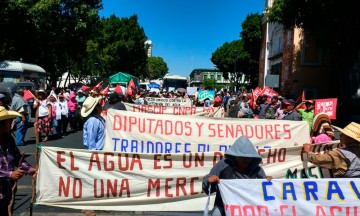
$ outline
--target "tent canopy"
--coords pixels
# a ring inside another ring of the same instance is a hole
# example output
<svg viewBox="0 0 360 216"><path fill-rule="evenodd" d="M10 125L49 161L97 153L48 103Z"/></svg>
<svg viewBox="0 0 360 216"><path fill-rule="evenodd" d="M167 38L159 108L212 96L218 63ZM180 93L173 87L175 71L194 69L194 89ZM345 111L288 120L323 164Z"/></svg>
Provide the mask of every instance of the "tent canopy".
<svg viewBox="0 0 360 216"><path fill-rule="evenodd" d="M127 83L132 79L137 86L139 83L139 78L129 74L121 72L119 72L109 77L109 82L112 83Z"/></svg>

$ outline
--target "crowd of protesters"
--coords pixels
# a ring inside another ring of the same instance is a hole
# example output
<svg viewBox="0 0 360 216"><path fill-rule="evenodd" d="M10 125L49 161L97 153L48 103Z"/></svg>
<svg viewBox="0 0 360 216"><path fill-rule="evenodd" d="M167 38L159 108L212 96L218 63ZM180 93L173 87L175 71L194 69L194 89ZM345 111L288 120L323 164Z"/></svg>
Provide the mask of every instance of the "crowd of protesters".
<svg viewBox="0 0 360 216"><path fill-rule="evenodd" d="M261 95L255 99L251 94L243 93L234 94L222 92L218 92L211 98L199 99L198 92L190 96L185 91L167 92L163 90L151 91L135 88L125 93L121 87L117 86L114 91L109 93L108 88L97 87L84 89L52 89L49 93L40 88L34 96L35 100L33 107L36 111L36 120L35 124L37 132L42 141L51 139L50 134L54 134L60 138L78 130L83 130L83 144L90 150L100 150L104 147L105 129L106 125L103 116L108 109L127 110L124 102L141 105L146 104L146 97L175 98L191 99L194 106L217 107L224 110L224 117L235 118L246 118L280 120L305 121L309 124L311 138L309 142L311 144L328 142L334 140L334 130L329 116L325 113L314 114L314 100L306 100L296 103L294 99L275 96ZM0 93L0 126L1 140L0 157L10 153L12 158L4 158L4 164L9 164L0 167L0 176L3 180L0 185L1 215L13 211L7 209L8 206L12 207L11 201L13 197L10 190L23 175L28 174L34 175L36 171L22 158L17 147L23 145L31 108L24 98L24 90L19 88L12 100L11 104L6 104ZM248 179L265 178L271 180L259 166L261 159L250 140L245 137L240 137L225 154L225 158L216 164L207 176L203 180L203 188L206 193L218 192L213 215L224 215L223 205L216 186L220 179ZM340 138L345 147L341 149L322 154L313 153L309 144L304 144L304 152L308 154L310 161L319 166L333 170L336 177L360 177L358 169L360 162L359 156L360 128L359 124L352 122L343 129L337 128L341 133ZM10 128L15 131L16 141L9 136ZM84 210L85 215L96 215L94 210Z"/></svg>

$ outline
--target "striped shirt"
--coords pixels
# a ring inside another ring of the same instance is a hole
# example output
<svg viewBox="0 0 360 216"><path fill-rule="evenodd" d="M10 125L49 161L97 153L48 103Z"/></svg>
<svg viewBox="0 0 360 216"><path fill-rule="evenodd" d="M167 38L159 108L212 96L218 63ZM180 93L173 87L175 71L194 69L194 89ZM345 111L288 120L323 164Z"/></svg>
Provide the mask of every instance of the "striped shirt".
<svg viewBox="0 0 360 216"><path fill-rule="evenodd" d="M5 198L7 196L11 196L11 189L14 183L14 182L11 178L12 173L17 167L18 166L21 155L19 150L15 144L15 142L13 138L10 134L6 133L5 138L6 142L2 143L1 142L0 153L0 200ZM32 168L24 159L19 168L26 171L27 173Z"/></svg>

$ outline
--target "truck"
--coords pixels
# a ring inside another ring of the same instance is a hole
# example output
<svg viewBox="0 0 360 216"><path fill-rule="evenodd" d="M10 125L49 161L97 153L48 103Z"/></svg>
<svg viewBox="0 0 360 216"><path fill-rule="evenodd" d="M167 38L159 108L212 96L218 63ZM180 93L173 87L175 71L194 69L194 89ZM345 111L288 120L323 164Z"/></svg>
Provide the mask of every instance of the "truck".
<svg viewBox="0 0 360 216"><path fill-rule="evenodd" d="M164 89L168 92L175 91L179 88L184 88L185 90L188 86L188 82L187 77L185 77L177 75L165 75L163 79L163 89Z"/></svg>

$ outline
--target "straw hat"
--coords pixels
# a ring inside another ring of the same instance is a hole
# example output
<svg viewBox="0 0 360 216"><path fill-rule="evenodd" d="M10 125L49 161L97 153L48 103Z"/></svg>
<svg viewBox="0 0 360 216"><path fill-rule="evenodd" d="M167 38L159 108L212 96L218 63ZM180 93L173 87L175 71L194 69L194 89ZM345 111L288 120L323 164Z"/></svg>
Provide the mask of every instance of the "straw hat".
<svg viewBox="0 0 360 216"><path fill-rule="evenodd" d="M93 110L94 109L101 98L97 97L96 98L89 96L84 102L82 107L81 110L81 116L83 117L87 117Z"/></svg>
<svg viewBox="0 0 360 216"><path fill-rule="evenodd" d="M43 89L39 89L37 92L39 95L39 93L46 94L44 90Z"/></svg>
<svg viewBox="0 0 360 216"><path fill-rule="evenodd" d="M344 129L338 128L340 127L332 126L341 132L342 133L351 138L352 138L357 141L360 142L360 124L353 122L349 123Z"/></svg>
<svg viewBox="0 0 360 216"><path fill-rule="evenodd" d="M7 119L11 119L19 117L21 117L21 116L18 112L12 111L8 111L4 108L6 107L0 106L0 121L6 120Z"/></svg>

